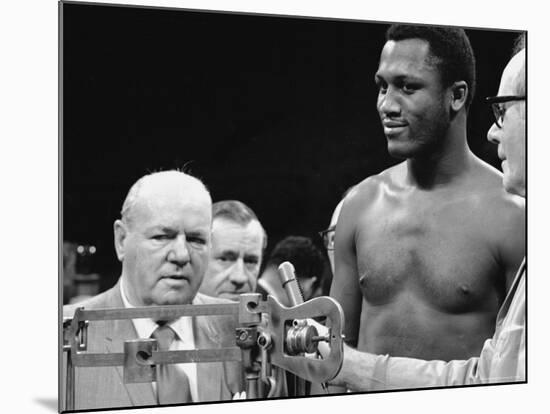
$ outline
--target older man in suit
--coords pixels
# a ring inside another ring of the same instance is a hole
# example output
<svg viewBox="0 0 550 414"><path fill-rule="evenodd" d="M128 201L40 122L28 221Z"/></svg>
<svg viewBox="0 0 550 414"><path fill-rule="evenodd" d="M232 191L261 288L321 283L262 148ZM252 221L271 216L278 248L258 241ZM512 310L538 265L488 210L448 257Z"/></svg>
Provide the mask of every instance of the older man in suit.
<svg viewBox="0 0 550 414"><path fill-rule="evenodd" d="M211 198L204 186L198 179L178 171L165 171L144 176L133 185L124 202L120 219L114 222L114 239L117 256L122 264L122 274L116 285L109 290L84 302L63 309L64 316L73 316L76 306L87 309L192 304L215 304L228 302L197 293L207 267L211 229ZM164 365L169 371L157 371L157 382L129 384L123 382L122 367L77 367L75 375L75 409L92 409L226 400L243 389L241 367L239 363L216 363ZM88 352L122 352L124 340L155 337L161 348L176 350L232 346L236 324L228 317L182 317L172 321L157 321L145 319L104 321L90 324L88 331Z"/></svg>

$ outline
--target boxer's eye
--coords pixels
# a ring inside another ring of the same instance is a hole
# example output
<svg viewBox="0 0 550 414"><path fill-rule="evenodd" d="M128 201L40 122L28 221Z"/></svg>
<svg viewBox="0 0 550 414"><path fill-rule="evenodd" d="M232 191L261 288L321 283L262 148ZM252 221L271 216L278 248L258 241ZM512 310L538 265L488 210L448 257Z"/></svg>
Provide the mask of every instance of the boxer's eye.
<svg viewBox="0 0 550 414"><path fill-rule="evenodd" d="M410 94L412 94L413 93L419 89L419 86L415 84L409 83L405 83L402 85L402 89L405 93Z"/></svg>
<svg viewBox="0 0 550 414"><path fill-rule="evenodd" d="M379 93L385 93L387 90L387 83L380 81L381 82L377 82L377 86L379 90Z"/></svg>

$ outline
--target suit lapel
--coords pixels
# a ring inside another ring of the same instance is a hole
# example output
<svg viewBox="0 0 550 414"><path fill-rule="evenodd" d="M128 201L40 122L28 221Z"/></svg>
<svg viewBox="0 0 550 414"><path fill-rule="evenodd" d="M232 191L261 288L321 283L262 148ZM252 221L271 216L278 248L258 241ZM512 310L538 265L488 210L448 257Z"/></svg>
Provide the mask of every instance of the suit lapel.
<svg viewBox="0 0 550 414"><path fill-rule="evenodd" d="M199 402L208 401L218 401L231 399L232 394L242 389L241 379L237 377L235 373L242 375L241 367L234 367L229 363L214 362L197 364L197 378ZM223 343L223 335L234 335L223 323L218 323L216 318L196 317L193 320L193 329L195 348L200 349L219 348ZM105 352L122 352L124 340L137 338L137 333L132 322L128 320L105 321L105 328L103 341ZM118 377L116 381L124 387L131 405L157 405L156 397L151 383L123 384L123 366L115 366L112 372ZM107 292L101 304L96 308L120 308L124 307L121 296L119 280L116 286ZM210 303L204 301L200 294L197 294L197 303ZM226 371L229 372L229 377L225 378ZM126 405L122 396L119 399Z"/></svg>
<svg viewBox="0 0 550 414"><path fill-rule="evenodd" d="M221 363L199 363L197 366L197 379L199 402L210 401L219 401L222 397L222 386L223 371ZM196 316L193 320L193 330L195 346L196 349L205 349L217 347L217 335L212 329L206 318Z"/></svg>
<svg viewBox="0 0 550 414"><path fill-rule="evenodd" d="M131 320L113 320L108 323L110 329L106 329L105 342L105 348L107 352L122 352L124 341L130 339L137 339L137 333ZM123 366L116 366L115 368L121 384L123 385L127 392L132 405L154 405L157 403L153 388L152 383L131 383L125 384L123 381ZM120 308L124 307L120 293L120 281L110 298L109 307Z"/></svg>

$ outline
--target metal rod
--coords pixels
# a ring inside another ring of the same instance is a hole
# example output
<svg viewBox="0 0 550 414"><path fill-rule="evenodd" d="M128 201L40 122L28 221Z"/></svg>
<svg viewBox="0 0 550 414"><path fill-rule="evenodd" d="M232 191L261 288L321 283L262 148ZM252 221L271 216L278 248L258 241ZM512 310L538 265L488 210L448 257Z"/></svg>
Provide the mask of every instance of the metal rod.
<svg viewBox="0 0 550 414"><path fill-rule="evenodd" d="M72 362L71 353L70 351L66 353L67 360L66 369L66 377L65 400L65 410L75 410L75 368Z"/></svg>
<svg viewBox="0 0 550 414"><path fill-rule="evenodd" d="M225 347L227 348L205 349L182 350L176 351L153 351L151 358L148 359L148 364L166 364L200 362L237 361L242 361L242 355L240 347ZM77 353L74 358L72 365L81 367L86 366L100 367L111 366L123 366L125 359L125 353Z"/></svg>
<svg viewBox="0 0 550 414"><path fill-rule="evenodd" d="M86 353L78 353L74 356L73 361L73 366L84 367L101 367L116 366L120 366L124 365L124 353Z"/></svg>
<svg viewBox="0 0 550 414"><path fill-rule="evenodd" d="M280 281L286 292L291 305L294 306L304 303L304 299L297 279L296 278L294 266L289 262L282 262L278 268ZM295 379L294 390L296 396L302 396L306 395L306 384L303 378L296 376Z"/></svg>
<svg viewBox="0 0 550 414"><path fill-rule="evenodd" d="M207 304L193 305L170 305L149 307L101 309L93 309L87 310L80 307L74 315L80 319L89 321L98 320L109 320L132 319L149 318L155 320L168 320L177 318L183 316L202 316L225 315L238 315L238 303L233 303L229 304L221 304L211 305Z"/></svg>
<svg viewBox="0 0 550 414"><path fill-rule="evenodd" d="M294 266L289 262L282 262L278 268L280 281L286 292L291 305L292 306L296 306L304 302L300 287L295 275Z"/></svg>
<svg viewBox="0 0 550 414"><path fill-rule="evenodd" d="M232 361L242 361L242 353L240 347L225 347L227 348L211 349L199 349L175 351L165 351L163 352L153 351L152 356L153 363L162 364L185 363L194 362L192 363L205 362Z"/></svg>
<svg viewBox="0 0 550 414"><path fill-rule="evenodd" d="M258 388L259 376L257 371L248 371L246 374L246 393L247 399L255 399L259 398L258 392Z"/></svg>

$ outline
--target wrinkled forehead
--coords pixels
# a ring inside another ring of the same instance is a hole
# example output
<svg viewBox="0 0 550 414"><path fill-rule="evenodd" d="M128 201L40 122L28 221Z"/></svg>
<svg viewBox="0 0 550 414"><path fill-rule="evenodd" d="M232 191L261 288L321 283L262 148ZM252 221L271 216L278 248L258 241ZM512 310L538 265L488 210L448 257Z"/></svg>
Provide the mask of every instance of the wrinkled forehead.
<svg viewBox="0 0 550 414"><path fill-rule="evenodd" d="M180 225L183 221L186 225L210 231L211 223L211 202L209 194L204 190L200 188L190 188L183 186L170 186L162 185L146 187L140 192L134 208L134 220L149 225Z"/></svg>
<svg viewBox="0 0 550 414"><path fill-rule="evenodd" d="M265 233L262 226L258 220L252 220L247 223L241 223L222 217L214 218L212 227L213 241L250 245L262 249L265 239Z"/></svg>

